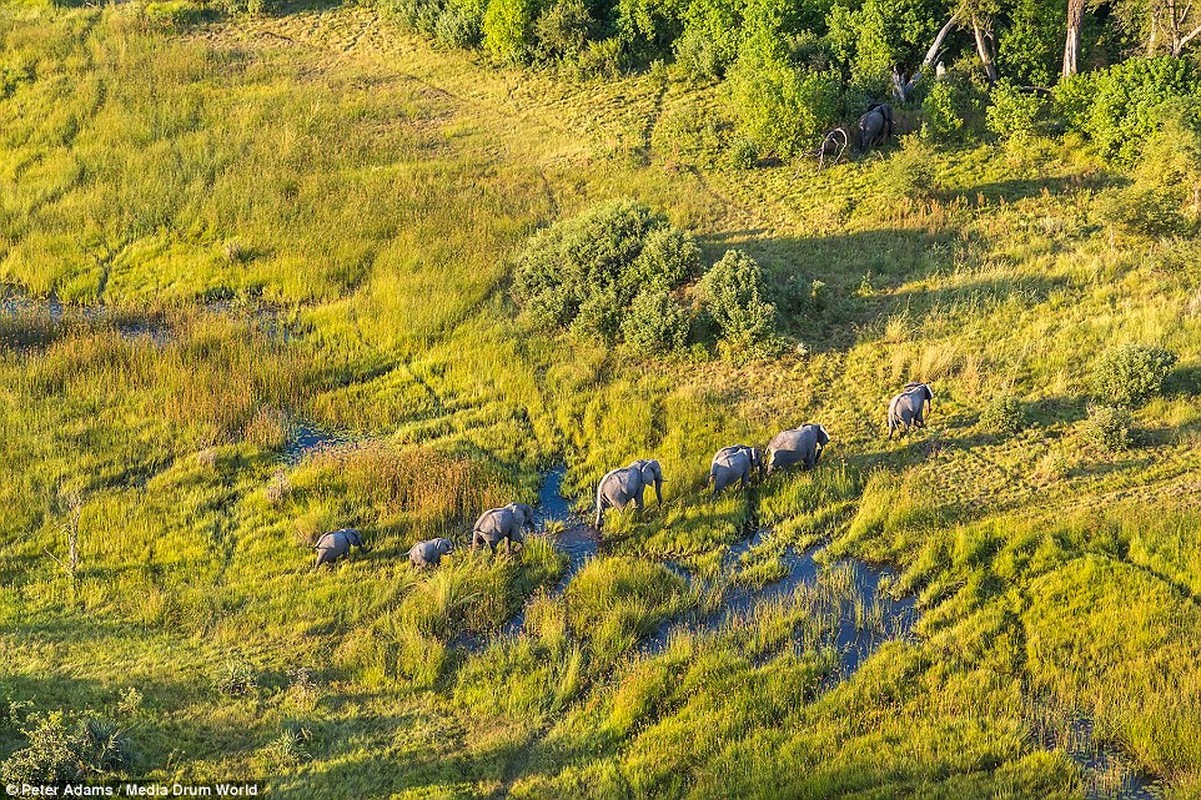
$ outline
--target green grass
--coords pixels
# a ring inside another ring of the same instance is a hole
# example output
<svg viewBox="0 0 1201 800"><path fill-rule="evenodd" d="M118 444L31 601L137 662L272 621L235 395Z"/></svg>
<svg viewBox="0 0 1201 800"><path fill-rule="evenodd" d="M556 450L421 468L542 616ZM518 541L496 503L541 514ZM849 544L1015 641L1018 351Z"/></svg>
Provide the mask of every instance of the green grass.
<svg viewBox="0 0 1201 800"><path fill-rule="evenodd" d="M470 53L436 51L361 6L295 9L273 16L194 20L134 5L73 9L11 3L0 8L0 63L13 79L0 100L0 280L34 299L0 321L0 759L21 748L28 710L114 718L132 744L126 775L181 782L256 777L285 796L766 796L1077 797L1082 777L1065 753L1035 743L1033 705L1054 700L1057 725L1078 711L1095 720L1099 740L1185 798L1201 790L1198 660L1201 309L1196 241L1135 239L1105 225L1099 207L1123 179L1077 142L1038 140L1021 152L987 145L932 153L938 190L921 202L888 195L890 151L818 172L806 162L746 171L680 168L655 124L660 111L721 103L713 91L645 74L599 83L478 63ZM770 362L733 363L699 351L658 361L524 328L506 294L514 253L538 228L620 195L646 202L697 237L708 264L732 246L749 251L774 279L826 284L823 309L780 307L785 332L803 345ZM893 564L923 613L914 637L887 645L841 682L826 641L839 574L714 632L677 635L654 656L638 649L666 621L714 610L730 582L756 586L780 576L782 550L823 542L830 554ZM598 477L643 455L659 458L667 476L663 506L608 515L603 551L556 594L565 560L540 538L515 555L457 550L437 570L413 571L404 555L414 541L446 534L463 544L479 511L511 500L534 501L541 470L566 462L566 488L585 512ZM1160 395L1133 412L1134 447L1109 454L1087 444L1092 372L1102 353L1125 340L1160 345L1180 356ZM712 452L735 441L761 445L780 429L821 421L834 437L820 467L710 499L705 484ZM927 431L885 442L886 399L909 378L931 381L937 395ZM349 524L363 530L372 552L312 574L312 537ZM294 421L350 432L359 443L286 460L287 433ZM1012 435L991 432L979 419L999 394L1015 396L1025 426ZM71 495L81 496L78 571L64 570ZM723 559L756 524L773 530L732 569ZM231 662L255 678L243 695L219 690ZM495 635L524 606L524 635ZM691 586L658 562L671 559L693 571Z"/></svg>

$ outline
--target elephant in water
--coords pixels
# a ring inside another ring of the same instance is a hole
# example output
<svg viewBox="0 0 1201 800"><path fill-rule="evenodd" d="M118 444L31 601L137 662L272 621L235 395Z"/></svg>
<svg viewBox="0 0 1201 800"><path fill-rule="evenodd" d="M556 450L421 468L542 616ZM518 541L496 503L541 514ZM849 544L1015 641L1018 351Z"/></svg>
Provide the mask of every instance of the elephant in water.
<svg viewBox="0 0 1201 800"><path fill-rule="evenodd" d="M438 566L442 557L453 551L454 545L449 539L440 537L432 540L422 541L415 544L407 554L412 565L417 567Z"/></svg>
<svg viewBox="0 0 1201 800"><path fill-rule="evenodd" d="M325 564L332 564L351 552L352 546L356 546L363 552L369 552L363 543L359 531L354 529L340 529L323 535L314 546L317 556L313 569Z"/></svg>
<svg viewBox="0 0 1201 800"><path fill-rule="evenodd" d="M888 409L888 439L892 438L894 432L902 426L907 434L913 426L925 428L924 416L928 405L932 409L933 392L926 383L911 382L904 387L904 391L891 399Z"/></svg>
<svg viewBox="0 0 1201 800"><path fill-rule="evenodd" d="M888 103L880 103L869 106L867 112L861 116L858 122L858 128L861 150L866 153L871 149L881 145L891 136L893 129L893 109Z"/></svg>
<svg viewBox="0 0 1201 800"><path fill-rule="evenodd" d="M768 473L800 463L807 470L812 469L817 465L823 451L830 441L830 437L823 425L807 423L798 428L782 431L774 437L768 445L767 466Z"/></svg>
<svg viewBox="0 0 1201 800"><path fill-rule="evenodd" d="M637 509L643 509L643 498L645 487L653 483L658 504L662 503L662 484L664 480L661 466L657 460L638 460L626 467L615 469L606 474L599 483L596 498L596 515L595 526L598 531L602 528L604 510L608 508L624 508L632 499Z"/></svg>
<svg viewBox="0 0 1201 800"><path fill-rule="evenodd" d="M487 544L494 553L502 540L506 540L506 550L511 552L514 543L523 545L525 540L524 530L534 531L533 510L527 503L511 503L501 508L495 508L484 512L478 519L473 527L472 544L473 550L482 544Z"/></svg>
<svg viewBox="0 0 1201 800"><path fill-rule="evenodd" d="M740 488L745 488L755 475L762 477L764 466L762 453L759 449L743 445L733 445L719 450L712 460L709 478L713 497L735 482L739 482Z"/></svg>

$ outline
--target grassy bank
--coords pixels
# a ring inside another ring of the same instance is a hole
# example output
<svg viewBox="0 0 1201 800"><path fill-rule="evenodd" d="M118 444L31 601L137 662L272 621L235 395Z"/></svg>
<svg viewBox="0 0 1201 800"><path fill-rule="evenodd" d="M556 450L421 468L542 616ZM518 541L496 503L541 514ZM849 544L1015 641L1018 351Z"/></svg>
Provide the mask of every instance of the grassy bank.
<svg viewBox="0 0 1201 800"><path fill-rule="evenodd" d="M0 279L31 300L0 320L0 758L22 750L38 717L55 709L114 719L128 742L127 776L200 781L257 775L285 796L833 796L1078 796L1083 778L1065 751L1041 748L1033 733L1052 699L1052 728L1083 712L1101 741L1183 798L1201 792L1200 680L1201 270L1194 240L1146 240L1114 229L1101 210L1127 178L1076 141L1034 139L1021 148L987 144L929 153L933 190L906 197L893 149L819 172L807 162L740 171L683 165L659 124L671 110L722 102L661 70L601 83L488 65L469 53L437 51L363 7L295 8L279 15L172 25L137 5L74 10L10 3L0 15ZM826 285L824 305L779 302L787 353L743 364L700 349L658 360L531 327L507 295L515 251L539 228L620 195L646 202L697 238L707 265L735 246L751 254L779 285ZM637 649L665 620L714 605L724 583L758 584L779 574L782 549L823 541L831 554L893 564L922 613L914 636L886 645L843 682L817 630L828 622L813 596L795 595L711 635L680 636L654 656ZM415 540L466 532L481 508L535 497L541 471L561 462L581 509L602 473L644 455L659 458L668 478L663 507L607 518L603 552L554 595L565 560L541 539L516 556L456 552L436 571L412 571L403 556ZM1111 454L1089 444L1091 377L1098 356L1122 341L1152 342L1180 356L1161 393L1133 413L1134 447ZM712 452L813 419L834 437L818 472L774 477L750 495L709 499L705 483ZM938 395L927 431L885 442L884 404L910 377L930 382ZM346 524L361 527L373 551L331 571L310 574L312 536ZM296 419L364 442L288 460L289 432ZM982 425L984 409L1003 394L1015 397L1025 424L1012 436ZM774 531L733 570L722 558L754 520ZM525 637L495 635L527 602ZM691 585L660 563L670 558L692 570ZM78 568L69 570L70 533L78 535Z"/></svg>

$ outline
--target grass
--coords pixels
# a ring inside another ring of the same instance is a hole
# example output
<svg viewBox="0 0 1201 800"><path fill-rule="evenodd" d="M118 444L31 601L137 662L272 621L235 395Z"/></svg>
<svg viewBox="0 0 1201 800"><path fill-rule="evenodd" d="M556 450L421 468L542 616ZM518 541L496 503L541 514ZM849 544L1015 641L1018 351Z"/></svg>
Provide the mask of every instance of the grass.
<svg viewBox="0 0 1201 800"><path fill-rule="evenodd" d="M1201 338L1195 241L1140 239L1108 228L1098 209L1123 179L1079 144L1040 139L1021 152L983 145L931 154L938 191L919 201L890 196L889 152L821 171L804 162L749 171L681 168L656 125L660 78L637 74L602 84L477 63L469 53L435 51L361 6L297 9L272 16L167 22L135 5L72 9L13 3L0 8L0 63L14 80L0 100L0 280L28 299L0 319L0 692L0 734L0 759L23 749L28 712L114 718L131 746L127 776L191 782L256 776L286 796L828 796L1075 797L1086 780L1063 747L1040 746L1030 708L1037 699L1093 721L1097 741L1183 798L1201 789L1196 675L1201 558L1196 541ZM774 279L824 283L822 307L781 308L787 333L805 346L770 362L733 363L703 352L653 360L523 328L506 294L513 254L536 229L618 195L646 202L698 238L708 264L732 246L749 251ZM557 594L565 560L540 536L514 556L457 550L437 570L412 571L403 555L415 541L445 534L463 543L480 509L535 497L542 470L566 462L565 489L584 510L601 474L644 455L661 460L667 479L663 506L608 515L602 550ZM1111 454L1089 446L1088 405L1099 355L1123 340L1163 346L1180 356L1161 393L1132 414L1133 448ZM848 599L842 556L895 565L895 590L916 595L922 615L914 635L886 645L843 680L829 639L840 618L873 629L881 610ZM735 441L757 444L804 421L822 422L834 437L820 467L710 499L705 484L712 452ZM824 542L830 556L822 580L712 632L674 634L660 650L643 651L663 623L717 610L727 585L759 586L783 575L782 552ZM888 443L882 429L886 399L909 378L931 381L937 395L928 430ZM361 528L372 552L312 575L311 537L349 524ZM288 460L289 432L296 422L348 432L354 442ZM1000 395L1015 397L1024 425L1013 435L991 432L979 419ZM721 101L673 77L661 99L668 110ZM78 570L64 570L71 496L80 496ZM761 526L771 531L731 569L728 549ZM497 635L524 608L524 634ZM659 562L686 565L691 586Z"/></svg>

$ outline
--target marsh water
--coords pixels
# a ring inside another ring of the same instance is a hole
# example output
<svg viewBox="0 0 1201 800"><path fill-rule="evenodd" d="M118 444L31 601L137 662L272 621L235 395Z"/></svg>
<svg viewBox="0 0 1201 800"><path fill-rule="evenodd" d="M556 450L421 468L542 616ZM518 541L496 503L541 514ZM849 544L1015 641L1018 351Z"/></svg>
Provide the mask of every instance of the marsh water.
<svg viewBox="0 0 1201 800"><path fill-rule="evenodd" d="M669 647L672 637L683 634L712 634L753 617L757 609L768 604L806 601L825 622L817 628L816 638L811 630L804 645L835 649L839 667L826 683L828 687L851 676L868 656L886 642L910 636L918 618L915 597L895 598L881 587L894 576L890 569L853 558L826 559L822 544L805 550L785 546L779 558L785 574L760 586L734 582L723 589L717 609L706 613L694 610L664 621L653 635L645 639L638 650L650 657ZM1129 759L1095 741L1091 721L1080 717L1065 728L1036 725L1032 739L1042 749L1061 749L1082 769L1085 796L1091 800L1154 800L1162 795L1154 781L1131 767ZM562 464L547 472L540 487L535 512L537 526L544 532L550 522L555 534L538 533L568 558L566 569L549 594L559 596L582 567L602 549L599 536L588 520L573 512L571 500L562 493L566 469ZM355 442L350 436L299 422L294 423L283 454L286 461L293 465L310 453ZM727 575L736 575L744 557L766 544L772 530L762 527L729 548L721 569ZM525 606L500 630L500 636L518 636L524 632ZM672 560L662 563L690 585L698 580L688 568ZM484 637L462 637L454 644L469 650L480 650L488 644Z"/></svg>

